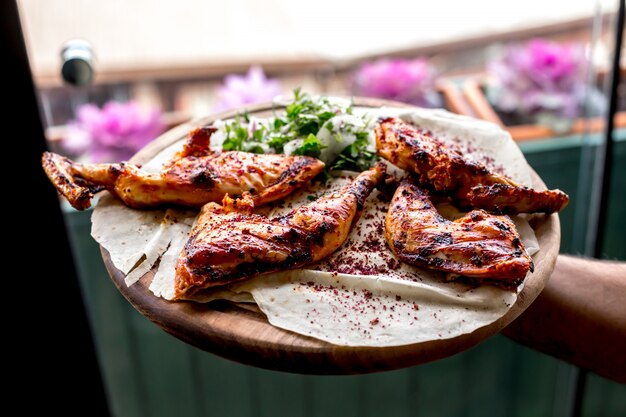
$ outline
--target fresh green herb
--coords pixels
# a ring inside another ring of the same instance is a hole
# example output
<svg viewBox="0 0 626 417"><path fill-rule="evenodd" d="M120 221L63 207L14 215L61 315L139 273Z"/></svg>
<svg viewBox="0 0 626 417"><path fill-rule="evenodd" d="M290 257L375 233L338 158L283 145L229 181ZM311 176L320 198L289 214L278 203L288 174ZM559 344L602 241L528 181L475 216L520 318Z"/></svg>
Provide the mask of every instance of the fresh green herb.
<svg viewBox="0 0 626 417"><path fill-rule="evenodd" d="M262 127L257 127L257 128L253 133L252 139L255 141L260 142L261 142L264 140L265 134L265 130L266 130L264 126L260 126Z"/></svg>
<svg viewBox="0 0 626 417"><path fill-rule="evenodd" d="M279 129L286 124L283 120L277 117L277 118L274 119L274 124L273 122L274 128L275 131L281 130Z"/></svg>
<svg viewBox="0 0 626 417"><path fill-rule="evenodd" d="M294 151L294 155L301 155L315 157L319 157L321 153L322 149L326 148L317 138L314 134L309 134L301 146Z"/></svg>
<svg viewBox="0 0 626 417"><path fill-rule="evenodd" d="M294 102L286 106L286 114L284 118L278 118L275 120L280 120L281 130L287 127L287 130L294 133L295 137L302 137L311 134L317 134L322 126L333 117L337 115L337 109L331 104L327 98L322 98L315 100L308 94L302 92L298 88L294 92Z"/></svg>
<svg viewBox="0 0 626 417"><path fill-rule="evenodd" d="M279 134L270 134L268 138L267 145L271 148L277 153L283 153L284 151L283 146L288 142L295 138L287 134L283 135Z"/></svg>
<svg viewBox="0 0 626 417"><path fill-rule="evenodd" d="M247 152L259 154L261 154L265 153L265 149L259 144L254 142L244 142L242 145L242 151Z"/></svg>
<svg viewBox="0 0 626 417"><path fill-rule="evenodd" d="M352 103L347 107L331 103L329 99L324 97L313 98L299 88L294 90L294 101L286 106L284 114L279 116L276 111L273 121L266 123L258 123L250 127L251 119L247 113L240 114L233 120L226 123L225 128L226 137L223 143L223 150L235 150L259 153L268 152L283 153L286 144L296 139L304 138L302 144L294 150L292 154L320 157L323 149L328 147L316 137L322 128L329 130L332 138L341 144L345 134L357 136L355 142L343 149L334 161L326 161L328 169L342 169L363 170L368 168L375 159L375 154L367 150L368 144L367 120L365 126L346 123L336 126L332 119L338 115L352 114Z"/></svg>
<svg viewBox="0 0 626 417"><path fill-rule="evenodd" d="M330 169L343 170L350 170L363 171L369 168L376 159L376 154L368 150L367 148L369 144L368 132L356 132L356 140L350 145L344 148L332 165Z"/></svg>
<svg viewBox="0 0 626 417"><path fill-rule="evenodd" d="M248 140L248 130L246 126L241 123L241 117L247 120L247 113L241 116L237 115L234 121L230 123L225 126L226 134L226 138L223 144L223 149L228 151L233 150L243 150L243 143Z"/></svg>

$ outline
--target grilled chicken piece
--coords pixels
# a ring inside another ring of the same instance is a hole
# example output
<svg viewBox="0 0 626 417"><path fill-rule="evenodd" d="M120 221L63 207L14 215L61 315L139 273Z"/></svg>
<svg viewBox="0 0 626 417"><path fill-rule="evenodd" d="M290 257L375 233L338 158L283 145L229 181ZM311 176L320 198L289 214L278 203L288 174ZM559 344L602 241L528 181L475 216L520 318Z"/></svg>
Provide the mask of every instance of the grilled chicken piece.
<svg viewBox="0 0 626 417"><path fill-rule="evenodd" d="M396 118L388 118L381 121L375 129L378 154L404 170L417 174L420 185L438 192L450 193L463 208L479 208L498 213L533 213L537 212L550 213L560 211L568 204L569 198L566 194L559 190L538 191L518 184L506 177L493 172L480 163L465 159L461 153L449 147L441 141L420 132L415 127Z"/></svg>
<svg viewBox="0 0 626 417"><path fill-rule="evenodd" d="M414 184L413 179L405 178L395 192L386 218L385 237L389 246L398 259L409 264L448 272L473 278L481 282L490 283L504 287L514 287L521 283L528 272L533 270L533 263L526 251L514 224L508 216L490 214L483 210L474 210L463 217L454 221L450 221L441 216L431 202L428 192Z"/></svg>
<svg viewBox="0 0 626 417"><path fill-rule="evenodd" d="M211 202L204 206L189 239L177 262L175 283L177 299L185 298L201 289L221 285L270 272L301 267L322 259L331 254L344 243L352 226L358 219L366 199L372 190L384 178L385 166L381 162L375 167L362 173L349 184L339 190L300 207L283 216L272 218L251 213L252 208L247 193L242 199L234 200L226 195L222 206Z"/></svg>
<svg viewBox="0 0 626 417"><path fill-rule="evenodd" d="M248 191L255 205L260 205L283 198L323 171L324 163L312 157L260 154L234 151L216 152L210 149L210 137L217 130L213 127L197 128L192 131L182 151L176 154L160 173L147 173L137 166L126 163L112 164L80 164L54 153L44 152L41 162L48 176L59 192L67 198L74 208L81 210L88 208L95 193L105 188L117 196L127 205L134 208L142 208L170 204L199 207L208 202L219 202L226 194L239 195Z"/></svg>

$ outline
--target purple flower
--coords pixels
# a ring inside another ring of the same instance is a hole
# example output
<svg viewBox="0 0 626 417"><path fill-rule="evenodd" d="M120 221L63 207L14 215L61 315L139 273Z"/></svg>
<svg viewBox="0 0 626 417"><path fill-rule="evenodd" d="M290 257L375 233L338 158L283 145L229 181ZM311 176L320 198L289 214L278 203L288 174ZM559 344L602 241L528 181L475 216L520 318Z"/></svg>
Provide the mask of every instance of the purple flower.
<svg viewBox="0 0 626 417"><path fill-rule="evenodd" d="M353 80L353 93L357 95L395 100L425 107L441 107L441 100L435 89L435 72L424 58L417 58L412 60L398 59L382 59L364 64L355 72Z"/></svg>
<svg viewBox="0 0 626 417"><path fill-rule="evenodd" d="M224 84L218 88L218 98L214 106L214 111L217 112L223 111L248 104L253 104L271 100L282 93L279 81L271 79L267 79L261 67L253 66L249 70L245 76L235 75L229 75L225 77Z"/></svg>
<svg viewBox="0 0 626 417"><path fill-rule="evenodd" d="M117 102L108 102L100 109L91 103L78 107L76 119L69 123L68 132L62 143L62 147L71 154L80 155L92 162L114 162L127 160L145 145L161 133L165 127L161 112L155 109L144 109L134 102L121 103Z"/></svg>
<svg viewBox="0 0 626 417"><path fill-rule="evenodd" d="M586 73L588 65L583 46L579 44L560 44L536 38L524 45L510 45L501 57L489 63L487 68L493 82L488 91L489 98L496 107L502 111L529 118L535 122L542 120L553 120L558 123L560 119L573 119L580 116L586 102L590 105L591 114L597 114L603 111L603 100L599 91L586 88Z"/></svg>
<svg viewBox="0 0 626 417"><path fill-rule="evenodd" d="M539 84L544 84L549 87L556 85L562 82L569 83L573 75L580 73L582 64L584 63L584 52L581 47L571 44L561 45L537 39L530 42L527 46L527 53L522 53L516 57L520 60L519 65L529 76Z"/></svg>

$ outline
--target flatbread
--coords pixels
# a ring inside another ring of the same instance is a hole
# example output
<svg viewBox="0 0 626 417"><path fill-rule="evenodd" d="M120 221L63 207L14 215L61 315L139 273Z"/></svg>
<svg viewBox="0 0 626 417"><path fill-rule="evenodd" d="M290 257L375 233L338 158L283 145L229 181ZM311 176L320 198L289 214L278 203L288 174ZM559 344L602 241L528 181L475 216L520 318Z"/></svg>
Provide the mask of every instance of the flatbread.
<svg viewBox="0 0 626 417"><path fill-rule="evenodd" d="M161 223L165 215L165 211L159 210L134 210L122 204L119 200L108 193L104 193L99 200L92 214L92 224L91 235L98 243L110 253L113 264L121 271L126 274L136 267L145 256L146 249L148 245L159 231Z"/></svg>
<svg viewBox="0 0 626 417"><path fill-rule="evenodd" d="M498 319L511 307L516 298L516 293L503 291L493 286L482 286L473 288L452 284L447 288L433 286L431 282L417 282L399 279L389 276L364 276L344 274L330 274L318 271L288 271L263 278L259 277L240 286L237 290L250 292L261 309L267 316L270 323L281 328L339 345L383 347L418 343L438 339L450 338L473 331Z"/></svg>

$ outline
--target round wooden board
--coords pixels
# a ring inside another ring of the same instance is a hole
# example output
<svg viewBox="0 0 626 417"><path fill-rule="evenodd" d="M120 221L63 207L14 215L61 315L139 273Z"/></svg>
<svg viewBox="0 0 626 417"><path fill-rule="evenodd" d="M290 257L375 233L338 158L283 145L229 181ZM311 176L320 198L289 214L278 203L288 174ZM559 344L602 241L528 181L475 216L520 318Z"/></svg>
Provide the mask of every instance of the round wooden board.
<svg viewBox="0 0 626 417"><path fill-rule="evenodd" d="M223 301L201 304L190 302L170 302L155 296L148 289L154 270L145 275L138 283L129 287L124 283L125 275L114 266L107 251L102 248L102 254L107 270L118 289L137 310L167 332L188 343L204 350L238 362L269 369L296 373L315 374L356 374L390 370L420 364L449 356L467 349L497 333L523 312L534 300L543 289L552 272L559 251L560 239L560 228L558 215L533 215L530 220L542 249L534 256L535 271L528 276L514 306L500 319L471 333L452 338L396 347L375 348L339 346L277 328L269 324L264 314L253 304L239 304ZM185 137L191 128L210 124L218 118L225 119L233 116L238 112L232 111L189 122L170 130L148 145L132 159L132 163L145 163L165 148ZM407 106L399 103L368 99L354 99L354 105L361 107L379 107L383 105L399 107ZM249 114L261 114L271 112L272 104L247 107ZM544 189L545 185L533 171L534 187Z"/></svg>

